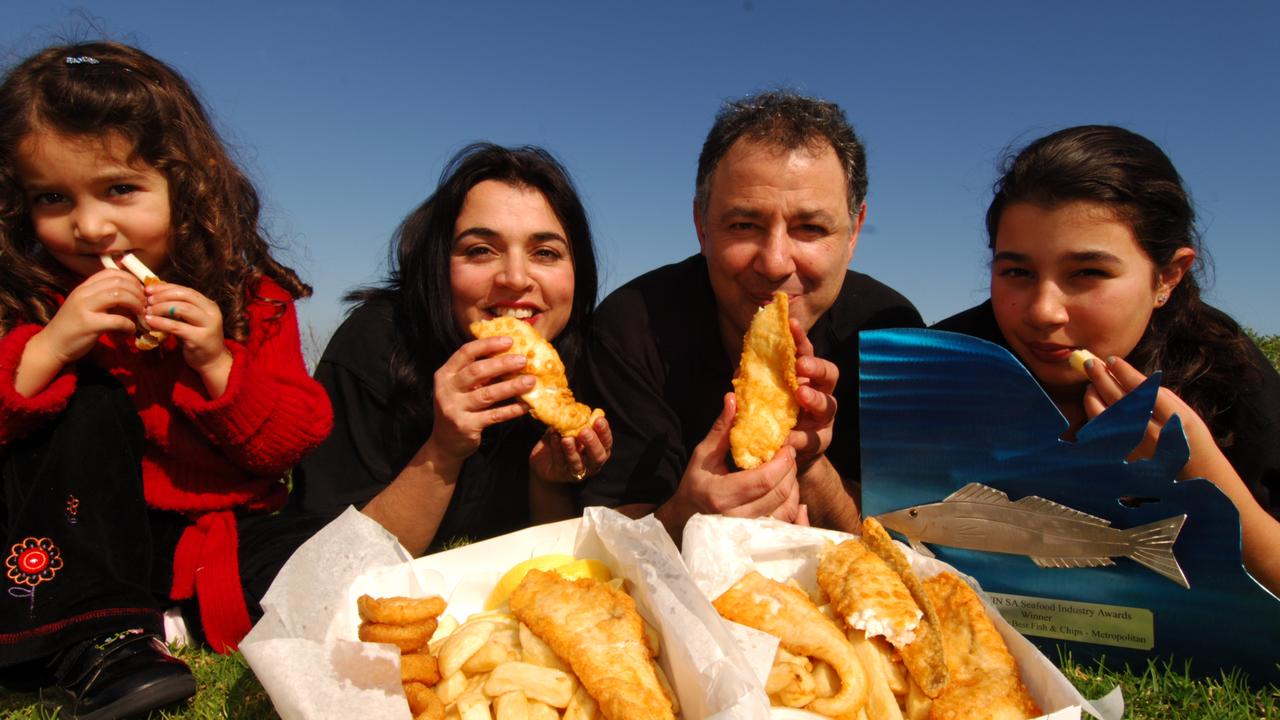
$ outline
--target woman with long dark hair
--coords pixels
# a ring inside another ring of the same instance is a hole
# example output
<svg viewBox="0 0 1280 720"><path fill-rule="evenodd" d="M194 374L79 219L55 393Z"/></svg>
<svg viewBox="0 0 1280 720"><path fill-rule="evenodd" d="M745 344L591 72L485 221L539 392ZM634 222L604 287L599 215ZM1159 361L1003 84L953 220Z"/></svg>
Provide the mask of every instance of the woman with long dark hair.
<svg viewBox="0 0 1280 720"><path fill-rule="evenodd" d="M1009 348L1034 375L1070 423L1072 433L1160 369L1163 380L1146 438L1131 457L1149 457L1161 427L1178 414L1190 445L1190 457L1179 478L1205 477L1219 487L1241 513L1244 564L1261 583L1276 592L1280 585L1280 377L1233 319L1203 301L1197 277L1204 255L1191 201L1173 164L1161 149L1142 135L1114 126L1083 126L1064 129L1032 142L1007 163L986 216L992 259L990 301L934 325L936 329L958 331L992 340ZM1068 356L1081 348L1099 357L1086 363L1087 378L1069 365Z"/></svg>
<svg viewBox="0 0 1280 720"><path fill-rule="evenodd" d="M538 425L515 399L530 388L532 377L520 374L525 358L501 354L512 346L508 337L471 340L466 327L473 321L507 315L529 323L555 346L572 377L597 296L595 253L585 211L565 169L543 149L476 144L463 149L445 168L437 190L402 223L394 238L391 276L381 285L352 292L347 299L358 303L330 341L315 373L335 404L335 431L295 473L295 498L305 509L333 516L352 503L385 526L415 555L464 539L480 539L571 514L576 483L597 471L609 456L612 439L603 418L571 439Z"/></svg>

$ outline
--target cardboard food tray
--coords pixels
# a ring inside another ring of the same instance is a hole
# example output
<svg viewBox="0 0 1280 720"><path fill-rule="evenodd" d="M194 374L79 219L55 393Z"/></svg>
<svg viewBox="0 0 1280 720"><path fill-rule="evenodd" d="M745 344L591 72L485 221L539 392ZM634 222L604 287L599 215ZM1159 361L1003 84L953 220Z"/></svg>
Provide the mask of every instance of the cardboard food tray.
<svg viewBox="0 0 1280 720"><path fill-rule="evenodd" d="M853 536L839 532L796 526L768 519L747 519L695 515L687 525L683 539L683 557L694 581L709 598L717 597L751 569L778 581L794 579L807 590L817 590L816 571L819 552L829 542L838 543ZM1045 712L1043 720L1079 719L1083 710L1096 717L1110 720L1123 715L1123 701L1117 690L1100 703L1087 701L1034 645L1012 628L979 592L990 617L1018 664L1021 675L1032 696ZM766 675L776 649L776 640L761 645L760 634L743 627L738 632L749 660L757 663L757 671ZM920 555L899 542L899 547L919 577L928 578L944 570L956 571L946 564ZM800 717L794 713L777 709L775 717ZM972 579L957 571L959 576L973 584Z"/></svg>
<svg viewBox="0 0 1280 720"><path fill-rule="evenodd" d="M623 577L640 613L661 634L662 650L659 660L679 699L683 718L763 720L768 717L763 691L728 630L685 571L681 558L662 525L651 517L636 521L604 508L589 508L581 518L535 527L411 561L380 525L351 509L301 548L282 570L263 602L266 613L240 647L282 718L409 718L409 711L399 682L399 651L391 646L358 642L355 600L360 594L421 596L439 594L450 602L446 612L461 621L483 609L484 600L503 573L518 562L544 554L561 553L603 561L617 577Z"/></svg>

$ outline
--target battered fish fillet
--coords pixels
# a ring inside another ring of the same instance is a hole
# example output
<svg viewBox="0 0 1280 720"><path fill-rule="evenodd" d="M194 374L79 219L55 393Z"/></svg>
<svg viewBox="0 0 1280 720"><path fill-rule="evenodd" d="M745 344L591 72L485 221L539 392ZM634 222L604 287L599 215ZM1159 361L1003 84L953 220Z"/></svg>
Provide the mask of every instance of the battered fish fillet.
<svg viewBox="0 0 1280 720"><path fill-rule="evenodd" d="M948 674L939 627L939 619L932 600L915 574L906 558L878 520L869 517L863 520L861 542L900 577L904 585L923 615L915 630L915 637L907 644L898 648L906 668L916 683L928 697L932 698L938 695L947 682Z"/></svg>
<svg viewBox="0 0 1280 720"><path fill-rule="evenodd" d="M735 463L741 469L753 468L769 460L781 448L797 421L799 408L795 396L798 385L796 374L796 346L789 327L788 301L786 293L776 292L773 302L757 311L744 338L738 375L732 380L738 406L730 433L731 452Z"/></svg>
<svg viewBox="0 0 1280 720"><path fill-rule="evenodd" d="M574 437L604 415L603 411L577 402L568 386L564 365L553 346L539 335L532 325L511 317L500 317L490 320L482 320L471 323L470 331L477 338L500 336L512 337L513 344L508 354L525 355L528 365L520 372L534 376L535 384L531 390L521 395L521 399L529 408L534 417L553 428L564 437Z"/></svg>
<svg viewBox="0 0 1280 720"><path fill-rule="evenodd" d="M866 704L868 680L851 644L834 622L822 613L802 590L771 580L752 570L712 603L718 612L727 619L779 637L781 647L790 653L824 660L834 669L841 682L839 691L831 697L814 699L804 709L832 717L855 714Z"/></svg>
<svg viewBox="0 0 1280 720"><path fill-rule="evenodd" d="M953 573L944 572L922 583L938 613L950 680L940 695L933 701L929 716L930 720L960 720L979 717L995 720L1024 720L1041 714L1021 680L1014 660L974 591Z"/></svg>
<svg viewBox="0 0 1280 720"><path fill-rule="evenodd" d="M818 583L830 600L834 611L852 628L863 630L868 637L882 636L896 647L904 646L913 640L923 614L899 575L858 539L849 539L824 552L821 556L817 572Z"/></svg>
<svg viewBox="0 0 1280 720"><path fill-rule="evenodd" d="M657 677L648 645L645 640L643 623L630 596L592 579L567 580L559 575L534 569L530 571L511 594L509 604L516 617L568 663L608 720L651 720L674 719L672 707Z"/></svg>

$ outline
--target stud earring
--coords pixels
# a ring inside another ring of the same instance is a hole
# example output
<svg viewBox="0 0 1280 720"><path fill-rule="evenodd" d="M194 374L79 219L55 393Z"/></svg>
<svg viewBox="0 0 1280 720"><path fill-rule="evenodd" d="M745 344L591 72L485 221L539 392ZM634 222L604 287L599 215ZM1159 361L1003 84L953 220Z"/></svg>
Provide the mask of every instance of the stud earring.
<svg viewBox="0 0 1280 720"><path fill-rule="evenodd" d="M1162 306L1166 303L1168 299L1168 295L1164 294L1161 294L1156 297L1156 304L1158 307Z"/></svg>

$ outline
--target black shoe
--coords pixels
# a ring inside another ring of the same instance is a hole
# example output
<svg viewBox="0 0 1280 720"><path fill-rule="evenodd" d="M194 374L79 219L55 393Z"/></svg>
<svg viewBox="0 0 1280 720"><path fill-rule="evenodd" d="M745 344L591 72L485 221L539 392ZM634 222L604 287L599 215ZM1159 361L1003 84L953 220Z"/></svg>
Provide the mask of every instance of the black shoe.
<svg viewBox="0 0 1280 720"><path fill-rule="evenodd" d="M83 642L59 653L52 663L54 686L41 690L42 701L46 708L60 710L59 718L86 720L111 720L149 711L192 697L196 691L195 679L184 662L172 656L159 636L139 630L130 630Z"/></svg>

